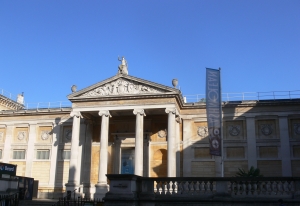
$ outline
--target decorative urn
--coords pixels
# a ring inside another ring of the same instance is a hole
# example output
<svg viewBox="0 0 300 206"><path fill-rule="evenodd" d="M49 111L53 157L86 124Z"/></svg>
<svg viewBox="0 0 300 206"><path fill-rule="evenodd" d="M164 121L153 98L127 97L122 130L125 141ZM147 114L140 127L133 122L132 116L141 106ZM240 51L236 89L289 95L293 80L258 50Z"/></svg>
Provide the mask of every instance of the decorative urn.
<svg viewBox="0 0 300 206"><path fill-rule="evenodd" d="M172 85L176 88L177 84L178 84L178 80L177 79L173 79L172 81Z"/></svg>

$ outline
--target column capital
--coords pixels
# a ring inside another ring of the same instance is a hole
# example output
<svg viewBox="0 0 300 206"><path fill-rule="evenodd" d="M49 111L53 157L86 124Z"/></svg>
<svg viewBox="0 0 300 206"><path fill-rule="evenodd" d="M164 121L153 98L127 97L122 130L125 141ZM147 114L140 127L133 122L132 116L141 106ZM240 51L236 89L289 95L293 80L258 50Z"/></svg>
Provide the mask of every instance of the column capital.
<svg viewBox="0 0 300 206"><path fill-rule="evenodd" d="M110 114L109 110L100 110L98 114L99 116L103 116L103 115L107 117L112 117Z"/></svg>
<svg viewBox="0 0 300 206"><path fill-rule="evenodd" d="M70 114L71 117L75 117L76 115L77 118L81 117L81 113L78 111L72 111Z"/></svg>
<svg viewBox="0 0 300 206"><path fill-rule="evenodd" d="M170 107L172 108L167 108L166 107L165 112L169 114L170 113L177 115L178 115L178 112L176 108L174 107Z"/></svg>
<svg viewBox="0 0 300 206"><path fill-rule="evenodd" d="M181 124L182 122L182 120L180 116L178 115L175 119L177 123Z"/></svg>
<svg viewBox="0 0 300 206"><path fill-rule="evenodd" d="M133 114L137 115L138 114L145 116L146 116L144 109L134 109L133 112Z"/></svg>

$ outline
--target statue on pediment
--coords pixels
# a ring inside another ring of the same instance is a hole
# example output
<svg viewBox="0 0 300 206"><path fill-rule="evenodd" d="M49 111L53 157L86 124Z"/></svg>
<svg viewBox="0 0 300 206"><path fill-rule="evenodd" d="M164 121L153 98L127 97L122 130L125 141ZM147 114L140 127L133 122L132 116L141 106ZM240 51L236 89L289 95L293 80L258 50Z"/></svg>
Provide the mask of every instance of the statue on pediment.
<svg viewBox="0 0 300 206"><path fill-rule="evenodd" d="M121 59L118 57L118 60L122 62L121 63L118 67L118 74L124 74L128 75L128 65L126 60L123 56Z"/></svg>

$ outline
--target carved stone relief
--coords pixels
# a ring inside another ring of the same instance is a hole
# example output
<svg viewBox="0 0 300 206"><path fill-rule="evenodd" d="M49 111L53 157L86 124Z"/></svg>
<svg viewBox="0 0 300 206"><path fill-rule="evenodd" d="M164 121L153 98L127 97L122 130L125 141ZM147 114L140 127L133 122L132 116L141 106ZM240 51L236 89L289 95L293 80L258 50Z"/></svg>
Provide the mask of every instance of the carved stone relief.
<svg viewBox="0 0 300 206"><path fill-rule="evenodd" d="M198 136L201 136L199 137L204 138L208 136L208 127L204 126L200 126L199 128L198 126L197 132Z"/></svg>
<svg viewBox="0 0 300 206"><path fill-rule="evenodd" d="M50 131L42 131L41 134L41 139L44 140L48 140L49 139L49 135Z"/></svg>
<svg viewBox="0 0 300 206"><path fill-rule="evenodd" d="M261 124L260 127L261 127L261 131L263 135L267 136L271 135L273 131L272 124Z"/></svg>
<svg viewBox="0 0 300 206"><path fill-rule="evenodd" d="M81 95L82 97L103 96L115 95L128 94L138 94L157 93L163 93L163 91L159 89L135 82L126 80L122 78L119 79L114 81L113 81L86 93L85 93Z"/></svg>
<svg viewBox="0 0 300 206"><path fill-rule="evenodd" d="M300 135L300 123L294 123L293 127L294 125L294 130L295 134Z"/></svg>
<svg viewBox="0 0 300 206"><path fill-rule="evenodd" d="M26 133L28 132L24 131L19 131L17 135L18 140L20 140L20 141L25 139L26 137Z"/></svg>
<svg viewBox="0 0 300 206"><path fill-rule="evenodd" d="M65 131L65 135L64 136L66 140L71 140L72 138L72 129L68 129Z"/></svg>
<svg viewBox="0 0 300 206"><path fill-rule="evenodd" d="M231 136L238 136L240 134L241 130L241 126L239 125L229 125L228 127L228 131Z"/></svg>
<svg viewBox="0 0 300 206"><path fill-rule="evenodd" d="M158 137L162 138L166 138L167 136L167 130L165 129L166 130L162 130L158 131Z"/></svg>

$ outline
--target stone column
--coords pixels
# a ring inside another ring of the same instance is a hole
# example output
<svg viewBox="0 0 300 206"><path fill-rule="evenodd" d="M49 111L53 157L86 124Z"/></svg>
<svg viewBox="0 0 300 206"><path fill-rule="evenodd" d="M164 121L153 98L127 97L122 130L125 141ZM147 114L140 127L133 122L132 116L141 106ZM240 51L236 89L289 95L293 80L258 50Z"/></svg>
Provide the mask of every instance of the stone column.
<svg viewBox="0 0 300 206"><path fill-rule="evenodd" d="M79 183L76 177L78 177L78 175L80 168L77 164L78 162L78 151L79 141L80 125L80 121L81 113L79 112L72 111L70 115L72 117L73 117L72 137L71 142L71 153L70 158L69 173L69 177L68 182L66 185L67 192L69 190L71 190L72 191L78 187Z"/></svg>
<svg viewBox="0 0 300 206"><path fill-rule="evenodd" d="M102 199L104 196L106 192L108 192L107 178L106 177L107 172L108 154L108 144L109 124L109 117L111 117L111 116L108 110L103 110L98 112L99 116L102 116L101 124L100 143L100 151L98 175L98 181L96 185L95 184L96 190L96 191L94 195L94 198L98 198Z"/></svg>
<svg viewBox="0 0 300 206"><path fill-rule="evenodd" d="M13 125L6 125L6 130L5 135L6 133L5 140L3 151L2 153L3 155L2 161L5 163L9 163L10 159L12 159L11 154L12 154L11 149L11 145L13 137Z"/></svg>
<svg viewBox="0 0 300 206"><path fill-rule="evenodd" d="M182 121L181 120L180 116L177 116L176 119L176 139L175 143L176 147L175 146L176 158L176 177L180 177L180 125Z"/></svg>
<svg viewBox="0 0 300 206"><path fill-rule="evenodd" d="M143 176L143 137L143 119L144 121L143 117L146 116L144 110L142 109L134 109L133 113L136 115L136 120L135 139L135 167L134 174L139 176Z"/></svg>
<svg viewBox="0 0 300 206"><path fill-rule="evenodd" d="M280 116L279 119L280 140L280 150L282 165L282 176L287 177L292 176L291 164L290 147L290 143L288 127L288 118L285 116Z"/></svg>
<svg viewBox="0 0 300 206"><path fill-rule="evenodd" d="M256 135L255 131L256 129L255 122L255 118L253 117L247 117L246 120L247 139L247 151L248 165L248 169L250 169L252 165L255 168L257 168L257 161L256 144Z"/></svg>
<svg viewBox="0 0 300 206"><path fill-rule="evenodd" d="M175 122L176 109L174 108L166 108L165 112L168 113L168 122L167 141L167 164L167 176L170 177L176 177L176 160L175 141L175 137L176 133L175 128L176 120Z"/></svg>
<svg viewBox="0 0 300 206"><path fill-rule="evenodd" d="M91 169L91 158L92 144L92 140L93 122L90 120L85 120L85 132L84 147L83 156L84 160L82 165L83 169L82 175L83 187L83 193L86 195L83 197L87 198L91 198L91 194L90 190L91 184L90 185Z"/></svg>
<svg viewBox="0 0 300 206"><path fill-rule="evenodd" d="M29 127L29 131L27 147L26 156L26 165L25 176L30 177L31 177L31 173L32 167L34 156L34 143L36 140L36 124L30 124Z"/></svg>

